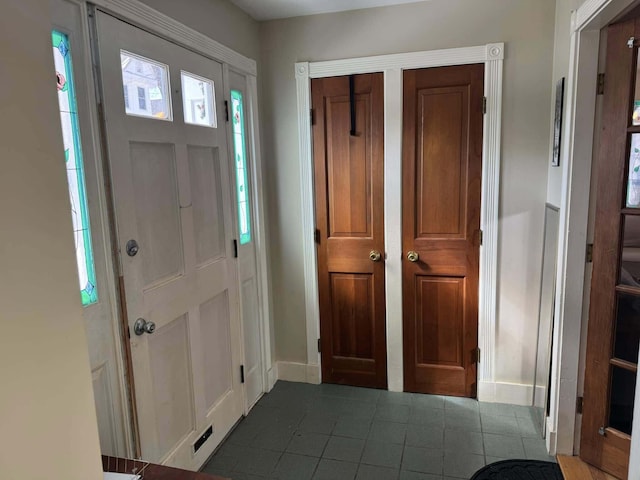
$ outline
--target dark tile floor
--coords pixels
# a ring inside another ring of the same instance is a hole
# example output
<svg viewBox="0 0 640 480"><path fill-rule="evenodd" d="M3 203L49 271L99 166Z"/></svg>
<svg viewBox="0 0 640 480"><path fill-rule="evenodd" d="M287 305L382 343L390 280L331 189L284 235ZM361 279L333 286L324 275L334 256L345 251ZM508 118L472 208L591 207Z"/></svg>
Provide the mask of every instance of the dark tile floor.
<svg viewBox="0 0 640 480"><path fill-rule="evenodd" d="M546 453L544 441L535 425L532 408L501 404L482 403L468 399L392 392L328 384L314 385L279 381L271 392L265 395L245 419L241 422L202 470L237 480L431 480L468 479L483 465L502 459L517 458L552 460Z"/></svg>

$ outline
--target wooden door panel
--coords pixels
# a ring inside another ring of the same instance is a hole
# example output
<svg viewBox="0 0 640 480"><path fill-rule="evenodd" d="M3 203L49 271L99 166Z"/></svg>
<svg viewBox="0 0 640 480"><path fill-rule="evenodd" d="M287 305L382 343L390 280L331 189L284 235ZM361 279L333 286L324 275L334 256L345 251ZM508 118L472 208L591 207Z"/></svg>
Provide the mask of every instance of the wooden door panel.
<svg viewBox="0 0 640 480"><path fill-rule="evenodd" d="M634 81L637 87L637 48L629 48L627 43L631 37L640 35L640 23L637 19L610 26L607 33L606 74L599 153L596 160L597 176L593 270L591 288L580 455L585 461L620 478L627 478L630 444L631 423L637 366L638 332L633 333L633 325L637 323L638 309L634 306L640 303L640 285L634 263L638 244L635 228L640 212L637 208L626 208L627 202L637 203L633 195L627 195L628 170L634 157L634 136L638 129L632 117L632 99L638 99L638 92L634 95ZM631 316L637 321L628 322Z"/></svg>
<svg viewBox="0 0 640 480"><path fill-rule="evenodd" d="M416 167L416 238L464 238L465 212L467 146L466 142L468 125L464 120L468 118L469 86L457 86L440 88L426 88L418 91L419 103L418 117L423 123L419 133Z"/></svg>
<svg viewBox="0 0 640 480"><path fill-rule="evenodd" d="M356 358L374 360L375 345L372 341L375 337L372 321L374 317L373 306L373 276L369 274L355 274L331 273L331 298L333 327L332 350L335 357Z"/></svg>
<svg viewBox="0 0 640 480"><path fill-rule="evenodd" d="M321 326L322 374L324 382L383 388L387 386L384 270L383 135L383 74L354 75L354 91L350 91L349 76L312 80L312 95L315 120L313 124L317 229L319 234L317 248ZM382 254L379 262L370 260L370 252L375 250ZM355 135L352 135L352 100L354 105Z"/></svg>
<svg viewBox="0 0 640 480"><path fill-rule="evenodd" d="M329 237L372 238L371 198L372 156L366 151L372 147L366 144L372 140L365 135L353 137L350 134L350 106L349 97L339 96L326 99L327 139L327 163L329 214ZM361 125L365 133L371 131L369 106L371 102L370 94L361 94L356 96L356 125Z"/></svg>
<svg viewBox="0 0 640 480"><path fill-rule="evenodd" d="M463 367L463 348L461 334L463 330L464 278L451 277L416 276L416 310L415 315L416 343L416 360L419 365L442 365Z"/></svg>
<svg viewBox="0 0 640 480"><path fill-rule="evenodd" d="M425 393L470 396L476 396L476 360L478 311L479 240L482 134L483 64L404 71L403 195L403 322L405 390ZM409 261L406 256L412 250L420 256L416 262Z"/></svg>

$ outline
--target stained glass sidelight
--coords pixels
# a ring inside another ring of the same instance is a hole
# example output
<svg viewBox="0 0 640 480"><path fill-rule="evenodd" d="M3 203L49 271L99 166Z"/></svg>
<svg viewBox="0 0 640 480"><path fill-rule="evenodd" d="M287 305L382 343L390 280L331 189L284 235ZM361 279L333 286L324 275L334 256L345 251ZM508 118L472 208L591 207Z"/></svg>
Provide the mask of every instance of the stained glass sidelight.
<svg viewBox="0 0 640 480"><path fill-rule="evenodd" d="M81 297L83 307L97 302L98 298L96 283L96 278L91 239L90 226L79 127L71 58L68 36L63 33L53 30L52 37L54 62L56 71L56 80L69 191L70 196Z"/></svg>
<svg viewBox="0 0 640 480"><path fill-rule="evenodd" d="M233 139L237 185L237 194L240 240L241 246L251 241L250 222L250 211L248 189L248 179L246 155L244 122L243 97L241 91L231 90L231 104Z"/></svg>

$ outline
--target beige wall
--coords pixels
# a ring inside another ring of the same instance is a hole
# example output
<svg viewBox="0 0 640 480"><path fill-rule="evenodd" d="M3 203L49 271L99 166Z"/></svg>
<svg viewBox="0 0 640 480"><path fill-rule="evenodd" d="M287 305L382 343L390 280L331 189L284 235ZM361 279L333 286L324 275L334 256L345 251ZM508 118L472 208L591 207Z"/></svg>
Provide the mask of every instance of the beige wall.
<svg viewBox="0 0 640 480"><path fill-rule="evenodd" d="M44 0L5 0L0 18L0 223L0 478L27 480L55 479L74 480L102 479L97 428L86 341L79 295L68 193L54 82L50 29L49 2Z"/></svg>
<svg viewBox="0 0 640 480"><path fill-rule="evenodd" d="M568 86L569 58L570 54L571 18L571 12L579 7L583 2L583 0L556 0L555 23L554 47L553 60L553 82L554 88L557 81L564 77L565 79L565 99ZM551 167L551 149L549 155L547 202L557 207L560 207L561 199L562 177L562 165L555 167ZM567 139L566 120L563 125L563 140ZM553 128L553 123L551 123L551 134L550 147L552 150ZM565 118L568 106L565 103ZM555 102L555 92L552 98L552 102Z"/></svg>
<svg viewBox="0 0 640 480"><path fill-rule="evenodd" d="M496 372L498 381L532 384L536 343L544 206L547 188L547 164L549 157L549 129L555 4L554 0L486 0L479 2L464 0L433 0L428 2L384 8L273 21L261 24L263 108L262 115L271 236L272 277L277 356L279 360L306 362L306 351L300 199L300 191L294 62L323 60L476 45L501 41L507 42L504 74L503 153L501 180L499 265Z"/></svg>
<svg viewBox="0 0 640 480"><path fill-rule="evenodd" d="M186 1L168 0L141 0L142 2L221 43L237 52L257 61L259 56L259 36L258 23L246 13L227 0L188 0L188 6Z"/></svg>

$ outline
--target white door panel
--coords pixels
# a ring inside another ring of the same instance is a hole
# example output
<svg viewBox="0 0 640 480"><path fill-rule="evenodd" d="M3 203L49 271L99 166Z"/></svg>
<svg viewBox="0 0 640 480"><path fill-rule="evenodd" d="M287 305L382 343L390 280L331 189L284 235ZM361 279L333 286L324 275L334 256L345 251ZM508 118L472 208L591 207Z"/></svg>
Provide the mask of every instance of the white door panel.
<svg viewBox="0 0 640 480"><path fill-rule="evenodd" d="M224 98L216 99L214 112L209 101L215 91L222 92L222 65L102 13L97 13L98 37L109 157L129 323L142 456L146 460L197 470L241 416L243 409L243 393L239 376L242 346L238 298L238 276L232 249L233 221L232 192L226 178L230 178L226 132L219 119L224 118ZM133 323L139 318L155 323L155 332L135 335ZM213 427L213 434L196 453L193 445L209 427ZM203 79L183 91L181 72L188 72L190 79ZM131 240L138 242L139 250L135 256L126 255L126 244ZM165 89L162 71L166 72L170 87ZM182 111L185 104L189 109L187 123ZM123 88L123 74L128 87L126 99ZM134 54L121 58L121 50ZM218 128L209 128L218 118Z"/></svg>
<svg viewBox="0 0 640 480"><path fill-rule="evenodd" d="M264 379L262 340L258 279L258 268L256 258L256 234L254 216L254 204L252 196L252 158L250 154L248 131L250 132L248 120L249 103L246 77L230 70L228 74L230 117L230 150L234 160L234 168L233 177L236 188L235 203L237 236L238 240L238 275L240 287L239 292L243 334L245 394L245 412L249 411L259 399L265 390Z"/></svg>

